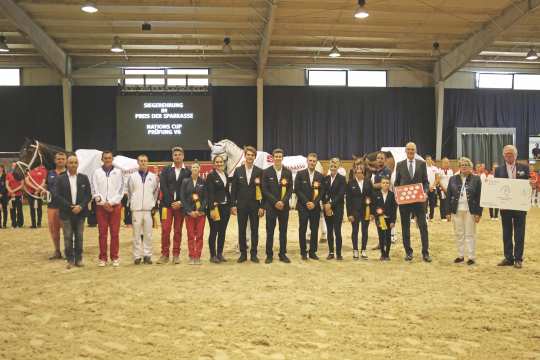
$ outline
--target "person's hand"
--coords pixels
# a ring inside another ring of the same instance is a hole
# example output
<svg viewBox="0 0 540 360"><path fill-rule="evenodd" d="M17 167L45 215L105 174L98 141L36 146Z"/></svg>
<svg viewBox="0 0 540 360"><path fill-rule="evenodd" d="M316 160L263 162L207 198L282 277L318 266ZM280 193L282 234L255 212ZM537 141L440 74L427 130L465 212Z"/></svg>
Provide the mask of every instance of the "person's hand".
<svg viewBox="0 0 540 360"><path fill-rule="evenodd" d="M447 221L449 221L450 223L451 219L451 215L449 214L447 215L446 216Z"/></svg>
<svg viewBox="0 0 540 360"><path fill-rule="evenodd" d="M315 208L315 204L314 203L310 201L311 202L307 202L306 205L306 206L309 210L313 210Z"/></svg>
<svg viewBox="0 0 540 360"><path fill-rule="evenodd" d="M391 229L395 227L395 223L390 223L390 227Z"/></svg>
<svg viewBox="0 0 540 360"><path fill-rule="evenodd" d="M370 215L370 221L374 221L375 217L374 215Z"/></svg>
<svg viewBox="0 0 540 360"><path fill-rule="evenodd" d="M433 192L435 189L435 187L434 186L430 186L429 188L429 192Z"/></svg>
<svg viewBox="0 0 540 360"><path fill-rule="evenodd" d="M113 209L111 204L107 202L103 205L104 207L104 209L108 212L112 212Z"/></svg>
<svg viewBox="0 0 540 360"><path fill-rule="evenodd" d="M348 216L348 218L349 222L354 223L355 219L354 216Z"/></svg>
<svg viewBox="0 0 540 360"><path fill-rule="evenodd" d="M197 211L192 211L187 214L190 216L196 218L198 216Z"/></svg>
<svg viewBox="0 0 540 360"><path fill-rule="evenodd" d="M80 205L76 205L72 207L72 212L76 215L77 215L82 211L82 207Z"/></svg>
<svg viewBox="0 0 540 360"><path fill-rule="evenodd" d="M533 188L536 184L536 179L532 178L529 179L531 186L533 186Z"/></svg>
<svg viewBox="0 0 540 360"><path fill-rule="evenodd" d="M237 207L232 207L231 210L231 214L236 216L237 214Z"/></svg>
<svg viewBox="0 0 540 360"><path fill-rule="evenodd" d="M326 203L325 205L324 203L324 210L326 211L330 211L331 209L331 205L330 203Z"/></svg>
<svg viewBox="0 0 540 360"><path fill-rule="evenodd" d="M475 223L479 223L479 222L481 218L481 216L479 215L474 215L474 217Z"/></svg>
<svg viewBox="0 0 540 360"><path fill-rule="evenodd" d="M278 201L277 203L276 201L275 208L279 210L283 210L285 205L283 201Z"/></svg>
<svg viewBox="0 0 540 360"><path fill-rule="evenodd" d="M265 210L263 208L259 208L258 212L258 216L261 217L263 217L265 213Z"/></svg>

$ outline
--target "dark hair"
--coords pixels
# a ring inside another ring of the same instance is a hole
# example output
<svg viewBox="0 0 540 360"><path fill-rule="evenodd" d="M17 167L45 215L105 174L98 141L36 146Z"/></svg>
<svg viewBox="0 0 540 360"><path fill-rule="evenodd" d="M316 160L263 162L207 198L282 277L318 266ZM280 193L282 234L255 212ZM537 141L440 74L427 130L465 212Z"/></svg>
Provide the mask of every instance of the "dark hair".
<svg viewBox="0 0 540 360"><path fill-rule="evenodd" d="M281 153L283 156L284 152L281 148L277 148L273 150L272 153L273 156L278 153Z"/></svg>
<svg viewBox="0 0 540 360"><path fill-rule="evenodd" d="M255 155L257 154L257 150L252 146L248 146L250 145L244 147L244 153L251 152L255 154Z"/></svg>
<svg viewBox="0 0 540 360"><path fill-rule="evenodd" d="M215 165L215 163L217 158L219 158L223 161L225 161L223 157L224 156L218 155L216 155L212 161Z"/></svg>
<svg viewBox="0 0 540 360"><path fill-rule="evenodd" d="M148 160L148 156L145 154L140 154L137 156L137 160L142 157L146 157L147 161Z"/></svg>
<svg viewBox="0 0 540 360"><path fill-rule="evenodd" d="M102 160L104 156L104 155L109 154L111 154L113 157L113 152L110 150L104 150L102 153Z"/></svg>
<svg viewBox="0 0 540 360"><path fill-rule="evenodd" d="M65 153L66 152L60 151L56 153L55 156L55 157L59 155L63 155L63 156L67 157L67 154Z"/></svg>
<svg viewBox="0 0 540 360"><path fill-rule="evenodd" d="M381 182L384 180L388 180L390 182L391 181L390 177L386 176L382 176L380 180L381 180Z"/></svg>
<svg viewBox="0 0 540 360"><path fill-rule="evenodd" d="M181 152L183 155L184 153L183 147L182 149L180 146L176 146L172 148L171 151L173 155L176 152Z"/></svg>
<svg viewBox="0 0 540 360"><path fill-rule="evenodd" d="M318 159L318 155L316 153L312 152L310 154L309 152L307 156L308 158L310 157L314 157Z"/></svg>

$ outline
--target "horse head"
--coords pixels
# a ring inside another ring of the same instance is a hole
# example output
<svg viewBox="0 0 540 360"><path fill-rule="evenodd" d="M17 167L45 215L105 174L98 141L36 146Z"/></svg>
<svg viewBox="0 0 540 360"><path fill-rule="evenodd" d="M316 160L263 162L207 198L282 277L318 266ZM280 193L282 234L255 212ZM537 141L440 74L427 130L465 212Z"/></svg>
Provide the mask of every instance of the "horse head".
<svg viewBox="0 0 540 360"><path fill-rule="evenodd" d="M14 177L18 180L22 180L28 171L33 169L41 165L45 166L48 170L54 168L54 158L56 153L60 151L64 151L62 148L47 144L34 139L25 138L24 142L19 153L19 160L15 169L14 170Z"/></svg>
<svg viewBox="0 0 540 360"><path fill-rule="evenodd" d="M239 163L243 155L242 149L229 139L224 139L217 142L213 143L208 139L208 144L211 150L211 157L212 161L218 155L222 157L225 163L225 170L227 173L233 170L235 166Z"/></svg>

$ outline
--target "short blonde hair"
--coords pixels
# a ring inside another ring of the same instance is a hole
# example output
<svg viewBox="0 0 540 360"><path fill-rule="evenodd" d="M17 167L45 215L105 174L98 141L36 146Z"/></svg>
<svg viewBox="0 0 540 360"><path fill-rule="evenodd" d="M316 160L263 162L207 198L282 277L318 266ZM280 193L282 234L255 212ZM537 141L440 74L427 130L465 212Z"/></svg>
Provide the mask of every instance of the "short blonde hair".
<svg viewBox="0 0 540 360"><path fill-rule="evenodd" d="M459 160L459 166L473 167L473 163L470 158L465 157L461 157Z"/></svg>
<svg viewBox="0 0 540 360"><path fill-rule="evenodd" d="M341 162L339 158L335 157L329 160L329 165L335 164L333 165L335 165L339 168L341 164Z"/></svg>

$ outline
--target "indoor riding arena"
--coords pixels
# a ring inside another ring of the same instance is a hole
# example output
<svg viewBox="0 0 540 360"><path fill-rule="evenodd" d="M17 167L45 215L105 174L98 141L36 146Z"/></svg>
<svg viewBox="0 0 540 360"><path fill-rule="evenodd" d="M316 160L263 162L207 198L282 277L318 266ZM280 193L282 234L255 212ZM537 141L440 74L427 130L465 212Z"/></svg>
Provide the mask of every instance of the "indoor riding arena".
<svg viewBox="0 0 540 360"><path fill-rule="evenodd" d="M269 359L540 359L540 58L540 0L92 0L0 0L0 248L4 249L0 269L0 359Z"/></svg>

